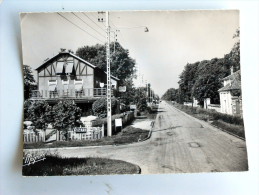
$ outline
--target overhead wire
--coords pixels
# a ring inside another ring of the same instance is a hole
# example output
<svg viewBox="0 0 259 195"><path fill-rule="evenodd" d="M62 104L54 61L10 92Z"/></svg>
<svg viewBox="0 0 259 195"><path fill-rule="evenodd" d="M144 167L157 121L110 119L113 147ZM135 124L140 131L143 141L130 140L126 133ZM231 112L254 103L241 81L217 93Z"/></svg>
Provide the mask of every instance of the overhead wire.
<svg viewBox="0 0 259 195"><path fill-rule="evenodd" d="M98 17L95 17L97 16L92 13L90 13L97 21L98 19ZM105 26L104 22L100 22L100 24L102 24L105 28ZM102 28L101 26L100 28Z"/></svg>
<svg viewBox="0 0 259 195"><path fill-rule="evenodd" d="M84 15L95 24L96 24L96 26L105 32L105 29L104 29L97 24L96 22L83 12L81 13Z"/></svg>
<svg viewBox="0 0 259 195"><path fill-rule="evenodd" d="M97 40L103 43L105 43L103 41L93 35L86 31L82 28L67 18L61 14L57 12L57 14L66 20L70 23L72 24L86 33Z"/></svg>
<svg viewBox="0 0 259 195"><path fill-rule="evenodd" d="M85 24L97 33L101 36L105 38L105 36L103 35L95 29L92 27L81 18L73 12L71 13L75 16Z"/></svg>

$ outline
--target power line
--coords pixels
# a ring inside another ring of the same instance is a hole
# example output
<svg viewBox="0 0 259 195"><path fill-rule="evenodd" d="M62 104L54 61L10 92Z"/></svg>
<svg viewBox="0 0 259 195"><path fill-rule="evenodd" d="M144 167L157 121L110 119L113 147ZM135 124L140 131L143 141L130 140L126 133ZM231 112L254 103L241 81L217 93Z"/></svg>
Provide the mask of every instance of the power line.
<svg viewBox="0 0 259 195"><path fill-rule="evenodd" d="M90 20L94 23L95 23L97 27L98 27L105 32L105 30L97 24L97 23L84 13L82 11L83 16L84 15Z"/></svg>
<svg viewBox="0 0 259 195"><path fill-rule="evenodd" d="M88 24L81 18L78 16L73 12L72 13L72 14L82 21L84 23L89 27L96 32L101 36L105 38L104 35L103 35L100 33L95 29Z"/></svg>
<svg viewBox="0 0 259 195"><path fill-rule="evenodd" d="M79 26L68 19L64 16L59 13L57 13L57 14L72 24L86 33L97 40L103 43L105 43L103 41L96 37L92 35L88 32L83 29Z"/></svg>
<svg viewBox="0 0 259 195"><path fill-rule="evenodd" d="M91 13L93 17L97 20L98 20L98 16L97 18L94 14ZM106 28L104 23L102 22L100 23ZM100 28L101 28L101 27L100 26Z"/></svg>

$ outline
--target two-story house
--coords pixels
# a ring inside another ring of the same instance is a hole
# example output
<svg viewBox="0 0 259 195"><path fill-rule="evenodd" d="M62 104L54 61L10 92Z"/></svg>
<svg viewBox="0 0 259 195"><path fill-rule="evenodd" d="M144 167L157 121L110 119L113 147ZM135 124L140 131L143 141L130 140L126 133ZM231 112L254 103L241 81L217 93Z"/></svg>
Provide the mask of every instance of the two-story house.
<svg viewBox="0 0 259 195"><path fill-rule="evenodd" d="M73 53L64 51L59 53L55 56L50 59L46 60L43 64L36 69L37 73L37 79L38 89L33 91L31 95L31 99L37 99L46 100L49 104L54 104L58 101L64 99L70 99L74 100L77 105L85 112L89 109L94 101L101 97L106 96L106 88L107 76L105 72L96 66L73 54ZM112 94L118 87L118 83L119 79L111 75Z"/></svg>

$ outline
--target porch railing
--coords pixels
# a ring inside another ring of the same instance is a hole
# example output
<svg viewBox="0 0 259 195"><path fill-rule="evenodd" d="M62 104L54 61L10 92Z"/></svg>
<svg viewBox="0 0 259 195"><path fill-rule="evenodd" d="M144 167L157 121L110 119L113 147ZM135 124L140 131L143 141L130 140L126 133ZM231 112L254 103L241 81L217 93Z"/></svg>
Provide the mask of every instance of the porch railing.
<svg viewBox="0 0 259 195"><path fill-rule="evenodd" d="M77 98L96 97L105 97L106 95L106 88L85 88L84 90L78 91L74 89L62 90L48 91L50 90L33 90L31 93L30 97L33 99L49 99L54 98L52 99L59 98ZM112 89L112 91L112 97L114 94Z"/></svg>

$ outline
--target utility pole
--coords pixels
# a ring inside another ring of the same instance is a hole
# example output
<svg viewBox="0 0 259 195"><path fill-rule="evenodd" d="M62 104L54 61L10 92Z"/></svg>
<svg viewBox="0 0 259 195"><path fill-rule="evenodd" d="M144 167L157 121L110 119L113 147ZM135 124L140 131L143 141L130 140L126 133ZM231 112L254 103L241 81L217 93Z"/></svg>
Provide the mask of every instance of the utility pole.
<svg viewBox="0 0 259 195"><path fill-rule="evenodd" d="M112 129L111 112L112 114L111 107L111 86L110 69L110 34L109 17L109 13L110 12L106 11L106 33L107 39L106 48L107 72L107 136L112 136Z"/></svg>

